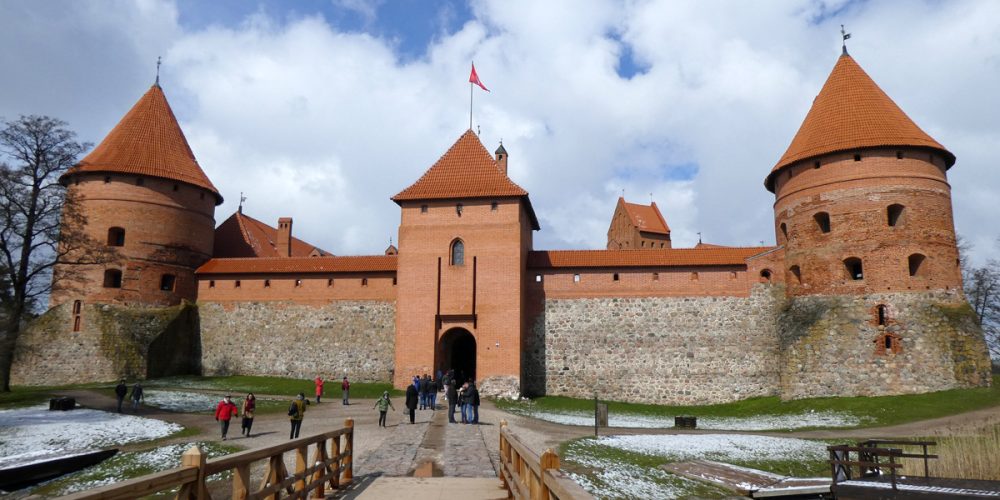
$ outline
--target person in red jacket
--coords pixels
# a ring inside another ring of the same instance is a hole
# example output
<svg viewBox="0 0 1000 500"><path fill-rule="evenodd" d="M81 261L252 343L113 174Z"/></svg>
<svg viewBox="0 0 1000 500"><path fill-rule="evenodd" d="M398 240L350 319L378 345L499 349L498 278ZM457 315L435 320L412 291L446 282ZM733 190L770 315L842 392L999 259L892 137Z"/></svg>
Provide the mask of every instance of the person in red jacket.
<svg viewBox="0 0 1000 500"><path fill-rule="evenodd" d="M316 400L317 404L319 404L323 393L323 389L324 381L318 374L314 381L315 383L315 390Z"/></svg>
<svg viewBox="0 0 1000 500"><path fill-rule="evenodd" d="M349 394L350 384L347 376L344 376L342 382L342 405L349 405Z"/></svg>
<svg viewBox="0 0 1000 500"><path fill-rule="evenodd" d="M218 422L220 422L221 431L223 440L227 440L227 434L231 418L238 414L238 408L232 401L230 395L226 395L223 400L218 403L215 413L215 417Z"/></svg>

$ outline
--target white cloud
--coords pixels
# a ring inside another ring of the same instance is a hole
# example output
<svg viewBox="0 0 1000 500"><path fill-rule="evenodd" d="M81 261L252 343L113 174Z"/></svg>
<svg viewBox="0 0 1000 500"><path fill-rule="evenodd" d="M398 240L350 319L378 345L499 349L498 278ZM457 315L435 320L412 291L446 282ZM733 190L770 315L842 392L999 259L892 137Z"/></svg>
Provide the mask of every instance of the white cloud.
<svg viewBox="0 0 1000 500"><path fill-rule="evenodd" d="M475 1L472 19L456 32L437 35L422 58L400 58L399 41L338 31L320 17L269 18L261 10L244 21L192 31L179 27L177 8L168 2L120 3L113 9L75 2L14 5L0 21L0 44L19 49L0 52L0 65L13 69L0 92L0 114L45 113L66 118L86 137L98 140L151 83L156 54L165 55L163 84L200 162L228 201L216 213L220 222L234 211L241 191L249 196L245 212L273 224L279 216L294 216L296 235L337 254L380 253L397 230L399 210L388 198L417 179L468 126L468 64L473 58L490 94L475 89L475 120L490 151L504 138L513 180L529 190L543 229L535 238L535 248L604 248L606 229L621 187L631 201L646 202L651 191L673 230L676 246L693 245L701 231L709 242L727 244L773 243L772 196L762 186L763 179L784 151L839 54L840 23L854 34L848 44L854 57L917 123L959 156L951 173L957 230L976 245L976 260L997 254L995 217L1000 178L992 161L1000 130L994 115L1000 100L993 87L1000 77L1000 5L990 2L776 2L758 3L646 1L576 3L578 2ZM616 73L625 44L644 71L627 80ZM357 12L376 23L376 6L362 3Z"/></svg>

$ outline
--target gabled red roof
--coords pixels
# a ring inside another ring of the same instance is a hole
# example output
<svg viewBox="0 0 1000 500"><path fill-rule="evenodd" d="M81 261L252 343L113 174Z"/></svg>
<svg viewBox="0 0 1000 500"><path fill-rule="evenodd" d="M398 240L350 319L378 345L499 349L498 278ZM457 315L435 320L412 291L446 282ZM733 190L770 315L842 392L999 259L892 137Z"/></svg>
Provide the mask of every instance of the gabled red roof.
<svg viewBox="0 0 1000 500"><path fill-rule="evenodd" d="M200 167L159 85L153 85L139 100L94 150L78 164L67 171L60 179L64 182L68 175L86 172L112 172L145 175L180 181L209 190L216 196L217 205L222 203L222 196Z"/></svg>
<svg viewBox="0 0 1000 500"><path fill-rule="evenodd" d="M445 154L413 184L391 198L395 202L443 199L516 197L524 198L534 230L539 230L538 222L528 197L528 192L513 182L502 170L494 158L481 143L477 135L471 129L464 132Z"/></svg>
<svg viewBox="0 0 1000 500"><path fill-rule="evenodd" d="M749 257L771 250L775 247L726 247L720 248L636 250L590 250L534 251L528 253L527 267L534 268L652 267L705 266L721 266L744 265Z"/></svg>
<svg viewBox="0 0 1000 500"><path fill-rule="evenodd" d="M670 234L670 230L664 218L658 208L654 201L649 205L643 205L626 202L623 198L620 198L629 217L633 226L639 230L645 232L668 235Z"/></svg>
<svg viewBox="0 0 1000 500"><path fill-rule="evenodd" d="M215 229L213 257L218 258L248 258L281 257L277 248L277 229L237 211ZM293 236L291 243L291 257L307 257L311 255L317 250L319 255L332 255Z"/></svg>
<svg viewBox="0 0 1000 500"><path fill-rule="evenodd" d="M366 272L396 272L397 256L379 256L315 257L262 258L213 258L196 270L196 274L201 275L228 274L292 274Z"/></svg>
<svg viewBox="0 0 1000 500"><path fill-rule="evenodd" d="M888 146L906 146L931 148L943 154L949 167L955 162L955 156L916 125L846 52L840 57L787 150L765 180L765 186L772 191L776 173L791 164L817 156L835 152L862 148Z"/></svg>

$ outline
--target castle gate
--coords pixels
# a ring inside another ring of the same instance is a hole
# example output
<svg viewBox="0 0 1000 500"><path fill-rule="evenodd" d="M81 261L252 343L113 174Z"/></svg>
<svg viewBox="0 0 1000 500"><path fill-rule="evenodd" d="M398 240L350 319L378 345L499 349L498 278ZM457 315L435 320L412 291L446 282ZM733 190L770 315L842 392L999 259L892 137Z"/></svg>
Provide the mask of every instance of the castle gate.
<svg viewBox="0 0 1000 500"><path fill-rule="evenodd" d="M456 379L463 382L469 378L476 379L476 363L477 349L475 337L467 330L463 328L451 328L441 336L437 348L437 367L445 374L450 368L455 370Z"/></svg>

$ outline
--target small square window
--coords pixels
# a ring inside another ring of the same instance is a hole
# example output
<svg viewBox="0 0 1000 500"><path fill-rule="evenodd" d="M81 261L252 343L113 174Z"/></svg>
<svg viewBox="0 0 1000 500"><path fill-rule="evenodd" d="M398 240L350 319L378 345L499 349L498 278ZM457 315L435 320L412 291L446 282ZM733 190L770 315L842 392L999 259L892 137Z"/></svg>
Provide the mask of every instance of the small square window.
<svg viewBox="0 0 1000 500"><path fill-rule="evenodd" d="M264 288L270 288L271 284L269 278L268 280L264 280Z"/></svg>
<svg viewBox="0 0 1000 500"><path fill-rule="evenodd" d="M111 182L111 178L110 176L106 176L104 179L104 183L106 183L106 184Z"/></svg>
<svg viewBox="0 0 1000 500"><path fill-rule="evenodd" d="M904 155L902 151L897 151L896 153L896 157L899 161L900 160L904 158Z"/></svg>
<svg viewBox="0 0 1000 500"><path fill-rule="evenodd" d="M733 280L737 279L737 272L733 271L734 272L730 272L730 279L734 279Z"/></svg>
<svg viewBox="0 0 1000 500"><path fill-rule="evenodd" d="M690 276L690 278L692 281L696 281L699 279L699 275L698 272L692 272Z"/></svg>
<svg viewBox="0 0 1000 500"><path fill-rule="evenodd" d="M581 278L580 279L580 274L574 274L573 278L573 282L578 283L580 282Z"/></svg>
<svg viewBox="0 0 1000 500"><path fill-rule="evenodd" d="M619 281L619 275L618 273L614 273L613 276L613 281Z"/></svg>
<svg viewBox="0 0 1000 500"><path fill-rule="evenodd" d="M367 278L363 278L361 281L361 286L368 286L368 280Z"/></svg>
<svg viewBox="0 0 1000 500"><path fill-rule="evenodd" d="M239 280L235 280L234 283L234 288L241 288L241 281Z"/></svg>
<svg viewBox="0 0 1000 500"><path fill-rule="evenodd" d="M214 280L210 280L209 283L209 288L215 288L215 282Z"/></svg>
<svg viewBox="0 0 1000 500"><path fill-rule="evenodd" d="M296 279L295 282L295 287L301 287L302 285L302 280L300 279Z"/></svg>
<svg viewBox="0 0 1000 500"><path fill-rule="evenodd" d="M659 279L659 274L658 272L654 272L652 275L652 279L655 281L658 281Z"/></svg>
<svg viewBox="0 0 1000 500"><path fill-rule="evenodd" d="M392 285L395 286L397 285L397 279L398 278L394 277L392 279Z"/></svg>
<svg viewBox="0 0 1000 500"><path fill-rule="evenodd" d="M535 278L535 282L537 283L541 283L542 281L542 275L540 274L536 274Z"/></svg>
<svg viewBox="0 0 1000 500"><path fill-rule="evenodd" d="M814 169L818 169L821 167L821 163L819 161L815 161L813 167Z"/></svg>
<svg viewBox="0 0 1000 500"><path fill-rule="evenodd" d="M861 160L861 155L859 154L855 154L853 158L855 162L860 162Z"/></svg>
<svg viewBox="0 0 1000 500"><path fill-rule="evenodd" d="M494 201L491 204L491 211L497 211L498 209L498 202Z"/></svg>
<svg viewBox="0 0 1000 500"><path fill-rule="evenodd" d="M332 279L328 279L327 286L329 287L333 287L334 285L334 279L330 278Z"/></svg>
<svg viewBox="0 0 1000 500"><path fill-rule="evenodd" d="M428 205L424 204L420 207L421 214L422 213L427 213L428 211Z"/></svg>

